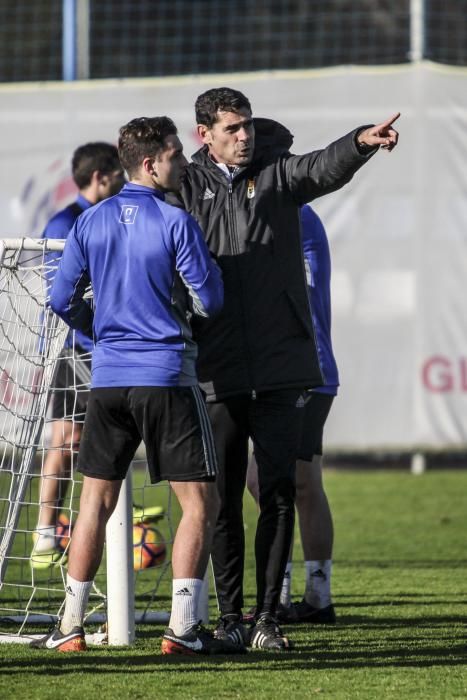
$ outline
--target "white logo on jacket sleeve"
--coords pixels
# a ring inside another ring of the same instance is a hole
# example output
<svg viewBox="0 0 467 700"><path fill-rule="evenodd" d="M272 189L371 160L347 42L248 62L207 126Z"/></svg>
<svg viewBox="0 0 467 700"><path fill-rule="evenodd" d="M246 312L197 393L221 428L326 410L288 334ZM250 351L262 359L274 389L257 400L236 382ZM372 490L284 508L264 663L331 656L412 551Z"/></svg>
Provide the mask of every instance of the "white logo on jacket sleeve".
<svg viewBox="0 0 467 700"><path fill-rule="evenodd" d="M119 221L125 224L134 224L138 210L138 206L132 205L121 205L121 213Z"/></svg>

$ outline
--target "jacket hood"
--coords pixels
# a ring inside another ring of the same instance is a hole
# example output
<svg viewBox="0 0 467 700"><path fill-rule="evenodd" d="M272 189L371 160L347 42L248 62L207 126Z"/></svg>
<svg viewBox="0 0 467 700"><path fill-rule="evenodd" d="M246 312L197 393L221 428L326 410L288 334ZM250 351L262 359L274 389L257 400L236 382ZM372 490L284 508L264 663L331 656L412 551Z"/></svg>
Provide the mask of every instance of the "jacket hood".
<svg viewBox="0 0 467 700"><path fill-rule="evenodd" d="M289 130L280 123L274 120L266 118L254 118L255 134L255 154L254 158L273 155L280 155L289 151L293 143L293 136Z"/></svg>
<svg viewBox="0 0 467 700"><path fill-rule="evenodd" d="M274 120L266 118L253 118L255 129L255 150L253 158L253 163L266 157L277 156L288 152L292 145L294 137L288 129L280 123ZM203 163L208 157L208 147L205 145L192 155L192 160L197 163Z"/></svg>

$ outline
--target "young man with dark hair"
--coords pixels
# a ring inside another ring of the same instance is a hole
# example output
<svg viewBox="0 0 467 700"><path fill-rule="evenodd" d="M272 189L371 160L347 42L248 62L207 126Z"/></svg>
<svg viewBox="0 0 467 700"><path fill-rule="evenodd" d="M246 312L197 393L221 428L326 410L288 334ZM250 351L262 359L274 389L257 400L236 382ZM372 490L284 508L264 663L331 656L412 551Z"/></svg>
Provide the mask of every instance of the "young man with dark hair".
<svg viewBox="0 0 467 700"><path fill-rule="evenodd" d="M84 196L87 200L86 191L95 203L119 192L123 184L123 172L119 161L117 148L113 145L105 142L90 142L77 148L73 154L71 163L73 179L80 191L85 190ZM91 188L94 188L94 195Z"/></svg>
<svg viewBox="0 0 467 700"><path fill-rule="evenodd" d="M322 150L298 156L289 154L293 136L281 125L269 119L253 119L249 101L241 92L228 88L216 88L199 95L195 106L199 135L204 145L193 157L182 184L181 203L200 223L210 250L223 271L225 298L223 310L216 319L196 322L193 329L199 346L198 374L207 398L219 462L218 484L221 501L212 554L221 617L216 631L219 638L247 637L242 622L244 556L242 504L248 460L248 440L251 436L258 465L260 512L256 536L257 616L250 640L254 647L282 650L290 646L278 626L275 617L293 529L296 449L300 428L300 412L296 407L304 388L323 384L310 315L301 248L299 206L343 186L380 146L390 151L397 144L397 133L391 126L397 115L376 126L358 128Z"/></svg>
<svg viewBox="0 0 467 700"><path fill-rule="evenodd" d="M164 192L178 189L187 164L175 125L168 117L136 118L120 129L119 156L130 180L117 195L80 216L68 238L51 293L51 306L69 325L95 337L92 361L92 382L77 467L84 476L79 512L70 548L64 616L55 630L31 646L80 651L86 648L82 624L92 583L102 558L106 524L115 507L122 482L141 439L145 442L151 481L168 480L183 510L172 551L173 593L170 625L163 636L162 653L169 654L241 653L243 646L215 639L198 625L197 610L202 581L210 552L212 533L219 507L215 479L217 470L214 446L206 408L198 385L195 366L197 352L188 319L191 313L209 317L219 312L224 298L220 271L210 256L199 227L190 215L164 202ZM82 296L90 281L94 296L94 311Z"/></svg>
<svg viewBox="0 0 467 700"><path fill-rule="evenodd" d="M55 534L72 464L73 453L79 445L89 391L92 340L79 331L74 334L70 333L65 344L65 348L59 361L52 396L52 420L51 443L43 466L40 490L40 509L36 530L33 534L34 544L30 562L33 569L48 569L63 560L63 551L57 547ZM80 214L99 202L119 192L124 183L124 175L116 147L106 142L91 142L77 148L72 157L72 176L79 190L77 199L51 218L42 234L42 238L66 239L75 221ZM70 358L74 347L74 359Z"/></svg>

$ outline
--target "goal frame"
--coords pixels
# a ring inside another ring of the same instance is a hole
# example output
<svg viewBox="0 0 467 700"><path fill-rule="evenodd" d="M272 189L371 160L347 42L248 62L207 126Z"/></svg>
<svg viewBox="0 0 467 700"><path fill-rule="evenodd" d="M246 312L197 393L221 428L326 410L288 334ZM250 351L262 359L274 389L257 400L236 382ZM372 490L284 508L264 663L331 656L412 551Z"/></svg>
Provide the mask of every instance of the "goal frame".
<svg viewBox="0 0 467 700"><path fill-rule="evenodd" d="M90 622L107 621L106 643L113 645L127 645L133 643L135 636L135 619L145 623L166 623L170 615L164 612L146 612L135 615L135 594L133 564L133 534L132 469L130 468L122 486L116 508L107 525L106 532L106 617L99 613L93 613L86 619ZM40 389L37 393L39 404L29 411L30 415L36 415L41 418L29 422L32 427L25 440L26 448L21 454L18 485L14 490L14 501L8 504L5 526L0 541L0 590L4 585L9 553L11 549L28 485L33 475L35 456L38 450L45 423L46 410L57 365L58 355L63 348L69 329L63 321L50 310L44 297L43 304L47 317L44 323L44 330L51 324L54 330L59 330L59 340L51 349L45 341L45 350L41 360ZM25 237L0 239L0 267L5 268L6 254L11 254L7 265L12 268L17 267L23 252L40 253L44 262L48 253L61 253L65 244L65 239L37 239ZM198 617L204 622L208 622L208 588L206 575ZM10 642L15 641L25 643L31 639L31 635L6 635L1 633L0 642ZM25 611L29 623L34 621L32 615ZM40 620L47 622L47 614L40 614ZM100 641L103 636L98 634L90 636ZM6 618L14 623L19 615ZM50 615L49 623L56 619L57 615ZM7 339L4 327L0 329Z"/></svg>

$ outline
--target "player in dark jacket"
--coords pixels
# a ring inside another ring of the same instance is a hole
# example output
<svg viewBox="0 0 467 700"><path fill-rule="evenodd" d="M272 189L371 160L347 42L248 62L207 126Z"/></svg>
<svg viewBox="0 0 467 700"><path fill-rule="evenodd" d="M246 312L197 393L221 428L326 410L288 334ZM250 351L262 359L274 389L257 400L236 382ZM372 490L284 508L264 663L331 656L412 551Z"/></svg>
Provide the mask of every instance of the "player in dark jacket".
<svg viewBox="0 0 467 700"><path fill-rule="evenodd" d="M391 151L398 141L392 123L398 115L376 126L360 127L324 149L304 155L290 155L292 137L288 130L271 120L253 119L250 103L242 93L228 88L217 88L200 95L195 106L198 132L204 144L187 170L181 192L183 206L199 221L209 248L222 269L225 291L223 312L214 320L196 321L194 331L199 347L198 376L207 395L209 412L214 431L220 471L218 481L221 503L212 556L221 616L216 634L236 638L246 632L242 626L244 545L242 502L248 459L248 440L251 436L259 469L260 513L256 537L257 619L251 638L253 647L287 649L288 643L277 626L275 616L293 526L294 512L294 469L300 421L296 406L303 388L323 384L309 308L300 237L299 206L344 185L380 146Z"/></svg>

